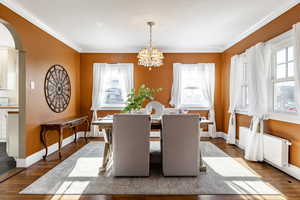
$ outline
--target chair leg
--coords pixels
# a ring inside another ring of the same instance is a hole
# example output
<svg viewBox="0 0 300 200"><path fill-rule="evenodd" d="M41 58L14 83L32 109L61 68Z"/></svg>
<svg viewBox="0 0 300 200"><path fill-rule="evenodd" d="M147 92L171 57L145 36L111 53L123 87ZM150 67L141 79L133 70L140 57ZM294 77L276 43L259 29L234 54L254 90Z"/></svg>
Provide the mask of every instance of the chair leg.
<svg viewBox="0 0 300 200"><path fill-rule="evenodd" d="M207 169L203 161L202 153L200 150L200 172L206 172L207 170Z"/></svg>

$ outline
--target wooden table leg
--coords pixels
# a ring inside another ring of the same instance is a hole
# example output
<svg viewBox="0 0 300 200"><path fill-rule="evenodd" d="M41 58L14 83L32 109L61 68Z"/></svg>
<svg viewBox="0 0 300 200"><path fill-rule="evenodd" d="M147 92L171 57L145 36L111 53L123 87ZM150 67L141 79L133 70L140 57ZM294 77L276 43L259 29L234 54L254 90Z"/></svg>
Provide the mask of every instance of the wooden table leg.
<svg viewBox="0 0 300 200"><path fill-rule="evenodd" d="M102 166L100 168L100 172L102 172L106 171L106 167L108 162L109 150L109 145L110 144L106 143L104 145L104 151L102 157L103 155L102 162Z"/></svg>
<svg viewBox="0 0 300 200"><path fill-rule="evenodd" d="M44 154L43 158L45 161L48 153L48 150L46 138L46 132L47 132L43 126L40 133L40 137L41 141L45 148L45 156Z"/></svg>
<svg viewBox="0 0 300 200"><path fill-rule="evenodd" d="M63 130L61 127L58 132L59 132L59 141L58 146L59 150L58 148L59 154L59 158L60 160L62 158L61 151L62 144L63 140Z"/></svg>
<svg viewBox="0 0 300 200"><path fill-rule="evenodd" d="M74 136L75 136L74 141L74 143L77 143L77 134L76 127L74 127L72 128L73 132Z"/></svg>
<svg viewBox="0 0 300 200"><path fill-rule="evenodd" d="M104 132L105 136L104 134L105 142L104 151L102 156L103 156L102 162L102 166L100 168L100 173L103 172L105 172L107 169L107 165L110 161L112 152L112 148L110 139L111 137L111 130L109 129L105 129L105 134Z"/></svg>

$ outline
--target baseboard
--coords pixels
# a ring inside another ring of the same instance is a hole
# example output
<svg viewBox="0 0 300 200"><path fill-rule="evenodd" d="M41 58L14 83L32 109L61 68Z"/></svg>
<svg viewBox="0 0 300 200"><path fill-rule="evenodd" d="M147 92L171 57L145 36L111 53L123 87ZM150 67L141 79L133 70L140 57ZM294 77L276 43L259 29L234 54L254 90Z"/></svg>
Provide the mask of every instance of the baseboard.
<svg viewBox="0 0 300 200"><path fill-rule="evenodd" d="M41 160L45 154L45 148L23 159L17 159L16 158L17 168L26 168ZM64 139L62 143L62 147L67 145L74 141L75 137L75 134ZM49 146L48 147L48 155L58 150L58 143L56 143ZM77 138L83 137L84 135L84 133L82 132L78 132L77 134Z"/></svg>
<svg viewBox="0 0 300 200"><path fill-rule="evenodd" d="M227 134L223 132L217 132L219 138L224 138L222 139L227 140Z"/></svg>
<svg viewBox="0 0 300 200"><path fill-rule="evenodd" d="M300 180L300 168L291 164L287 165L289 166L283 167L277 166L277 165L267 160L265 160L263 161L278 169L295 178L298 180ZM236 144L235 145L242 150L244 150L244 147L239 144L239 140L236 140Z"/></svg>
<svg viewBox="0 0 300 200"><path fill-rule="evenodd" d="M102 138L104 135L102 131L101 132L100 130L98 135L93 135L92 137L92 133L89 131L87 131L87 137L91 137L98 138L98 137Z"/></svg>
<svg viewBox="0 0 300 200"><path fill-rule="evenodd" d="M300 168L291 164L290 164L286 167L279 167L275 165L274 165L270 162L268 161L264 161L266 162L278 169L283 171L284 172L297 179L298 180L300 180Z"/></svg>

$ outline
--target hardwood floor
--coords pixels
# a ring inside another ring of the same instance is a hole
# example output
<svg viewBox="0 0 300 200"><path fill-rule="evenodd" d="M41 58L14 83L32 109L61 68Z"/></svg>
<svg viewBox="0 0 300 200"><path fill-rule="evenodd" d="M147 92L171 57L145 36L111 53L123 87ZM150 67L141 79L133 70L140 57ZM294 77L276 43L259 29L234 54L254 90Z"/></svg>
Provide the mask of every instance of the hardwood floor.
<svg viewBox="0 0 300 200"><path fill-rule="evenodd" d="M71 195L19 195L18 193L24 188L32 183L47 172L60 163L57 152L49 156L47 161L40 161L22 172L0 184L0 200L19 200L23 199L28 200L71 200L106 200L110 199L115 200L155 200L159 199L164 200L207 200L246 200L250 199L257 200L282 200L286 199L293 200L300 200L300 182L293 178L281 172L269 165L264 163L255 163L244 161L242 152L237 147L229 145L222 139L205 139L213 143L225 152L234 158L240 163L245 166L252 169L253 172L259 175L263 179L282 193L282 195L210 195L190 196L182 195L172 196L164 195L160 196L154 195L147 196L143 195ZM79 139L77 144L73 143L66 146L62 150L63 160L86 144L83 138Z"/></svg>

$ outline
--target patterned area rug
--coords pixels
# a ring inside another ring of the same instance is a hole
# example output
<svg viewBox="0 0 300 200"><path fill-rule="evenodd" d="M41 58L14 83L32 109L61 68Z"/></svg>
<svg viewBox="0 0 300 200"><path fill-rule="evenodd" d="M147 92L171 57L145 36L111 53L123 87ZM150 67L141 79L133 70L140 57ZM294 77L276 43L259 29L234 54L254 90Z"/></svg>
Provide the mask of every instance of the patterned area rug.
<svg viewBox="0 0 300 200"><path fill-rule="evenodd" d="M98 172L102 159L99 155L102 155L104 144L101 142L90 142L71 156L58 165L36 181L19 193L24 194L116 194L166 194L170 195L175 194L195 195L206 194L271 194L269 195L281 194L277 190L267 183L261 180L260 177L248 168L244 167L213 144L209 142L201 142L201 147L207 168L207 172L199 172L198 177L163 177L159 165L151 165L151 173L150 177L142 178L117 178L112 176L109 172L105 174L99 175ZM151 142L151 151L159 151L160 146L159 142Z"/></svg>

